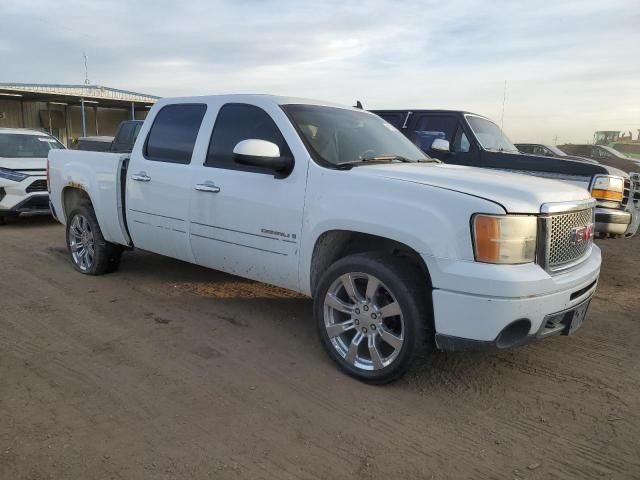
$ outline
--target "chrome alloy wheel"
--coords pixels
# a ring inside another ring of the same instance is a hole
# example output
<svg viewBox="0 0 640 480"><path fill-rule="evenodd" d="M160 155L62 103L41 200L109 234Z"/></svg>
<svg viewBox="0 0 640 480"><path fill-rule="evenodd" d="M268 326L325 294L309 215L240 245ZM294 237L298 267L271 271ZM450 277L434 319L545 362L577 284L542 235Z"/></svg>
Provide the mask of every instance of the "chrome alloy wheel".
<svg viewBox="0 0 640 480"><path fill-rule="evenodd" d="M90 269L93 264L95 252L94 236L88 219L82 215L75 215L72 221L69 232L69 245L73 260L79 268L83 271Z"/></svg>
<svg viewBox="0 0 640 480"><path fill-rule="evenodd" d="M392 292L376 277L365 273L347 273L334 280L324 299L324 322L327 334L336 352L349 364L364 370L378 370L388 366L397 358L403 345L405 331L402 311Z"/></svg>

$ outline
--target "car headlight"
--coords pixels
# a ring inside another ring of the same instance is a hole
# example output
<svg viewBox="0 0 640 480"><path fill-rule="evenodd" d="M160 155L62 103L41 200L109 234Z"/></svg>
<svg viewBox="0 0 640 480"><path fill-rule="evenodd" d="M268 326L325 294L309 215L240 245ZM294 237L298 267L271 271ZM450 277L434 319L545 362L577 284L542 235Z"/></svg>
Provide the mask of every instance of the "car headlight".
<svg viewBox="0 0 640 480"><path fill-rule="evenodd" d="M536 254L537 234L537 217L521 215L495 215L475 214L472 219L472 224L475 260L479 262L499 264L520 264L534 262Z"/></svg>
<svg viewBox="0 0 640 480"><path fill-rule="evenodd" d="M592 197L601 200L621 202L623 198L624 184L624 179L620 177L605 175L596 175L592 181L590 190L591 190Z"/></svg>
<svg viewBox="0 0 640 480"><path fill-rule="evenodd" d="M30 176L13 170L2 168L0 168L0 178L11 180L16 182L20 182L27 178Z"/></svg>

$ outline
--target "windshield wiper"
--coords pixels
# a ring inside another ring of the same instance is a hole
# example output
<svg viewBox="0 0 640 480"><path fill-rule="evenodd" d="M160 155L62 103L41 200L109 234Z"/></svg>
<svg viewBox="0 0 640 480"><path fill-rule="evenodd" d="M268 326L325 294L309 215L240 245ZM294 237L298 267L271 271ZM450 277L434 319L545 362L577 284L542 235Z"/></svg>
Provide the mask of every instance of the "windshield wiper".
<svg viewBox="0 0 640 480"><path fill-rule="evenodd" d="M416 163L422 160L410 160L402 156L398 155L380 155L382 156L366 157L356 160L337 163L336 165L337 168L350 168L356 165L379 163L390 163L394 161L399 161L403 163Z"/></svg>

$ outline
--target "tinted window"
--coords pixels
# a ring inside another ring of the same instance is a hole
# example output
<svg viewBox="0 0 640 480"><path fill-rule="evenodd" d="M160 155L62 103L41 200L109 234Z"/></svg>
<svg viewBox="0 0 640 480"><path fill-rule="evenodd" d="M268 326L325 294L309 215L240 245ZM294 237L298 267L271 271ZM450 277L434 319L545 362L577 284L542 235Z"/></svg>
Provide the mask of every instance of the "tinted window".
<svg viewBox="0 0 640 480"><path fill-rule="evenodd" d="M290 151L279 129L273 120L265 111L258 107L246 104L226 104L220 110L213 131L205 165L213 167L249 171L263 172L273 174L271 170L242 165L235 162L233 151L236 145L243 140L252 139L258 139L272 142L279 147L281 156L292 156Z"/></svg>
<svg viewBox="0 0 640 480"><path fill-rule="evenodd" d="M186 164L190 162L198 132L206 109L206 105L194 104L183 104L179 105L170 105L162 108L155 118L147 139L145 149L145 157L150 160Z"/></svg>
<svg viewBox="0 0 640 480"><path fill-rule="evenodd" d="M399 130L402 128L403 124L403 115L398 113L394 113L396 114L380 114L379 116L387 122L392 125Z"/></svg>
<svg viewBox="0 0 640 480"><path fill-rule="evenodd" d="M412 139L416 145L425 151L430 150L432 144L435 139L444 139L453 144L453 140L458 126L458 122L454 117L438 116L420 116L414 128L412 135Z"/></svg>

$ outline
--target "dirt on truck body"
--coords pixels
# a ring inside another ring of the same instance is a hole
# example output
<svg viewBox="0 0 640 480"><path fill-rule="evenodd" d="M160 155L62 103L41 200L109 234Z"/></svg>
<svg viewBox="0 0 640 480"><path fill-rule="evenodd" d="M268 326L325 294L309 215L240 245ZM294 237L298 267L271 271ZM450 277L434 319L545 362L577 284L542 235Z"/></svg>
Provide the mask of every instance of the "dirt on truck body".
<svg viewBox="0 0 640 480"><path fill-rule="evenodd" d="M465 354L439 354L409 377L387 387L368 386L342 375L324 354L313 329L311 301L299 295L144 252L128 252L119 272L105 277L79 277L69 264L64 249L64 228L45 218L28 218L2 228L0 242L2 262L0 328L0 479L147 478L151 479L328 478L510 478L553 479L640 478L640 448L640 239L600 242L604 260L600 284L585 325L572 338L553 338L511 351Z"/></svg>

